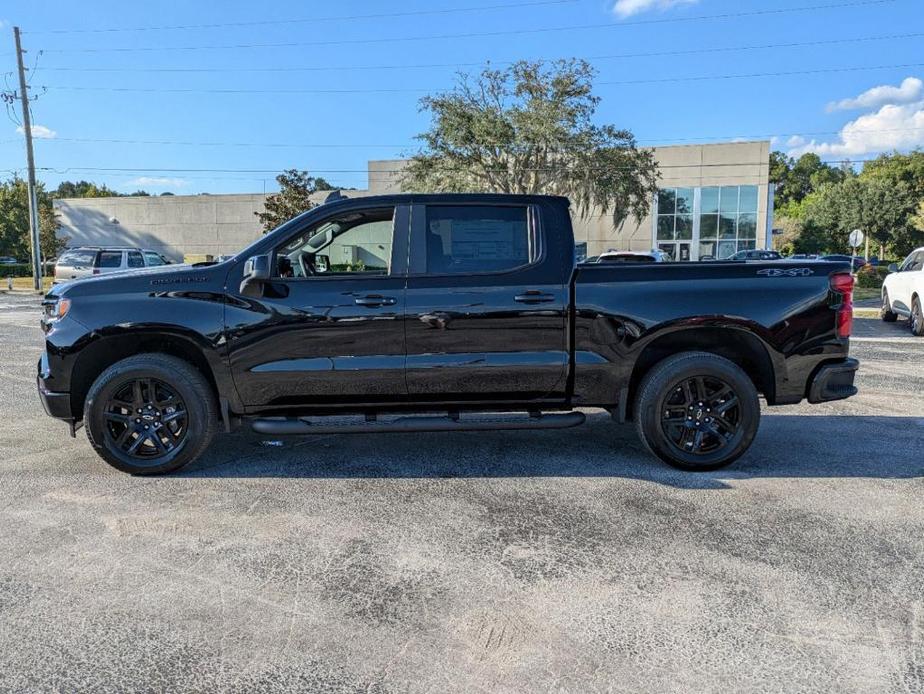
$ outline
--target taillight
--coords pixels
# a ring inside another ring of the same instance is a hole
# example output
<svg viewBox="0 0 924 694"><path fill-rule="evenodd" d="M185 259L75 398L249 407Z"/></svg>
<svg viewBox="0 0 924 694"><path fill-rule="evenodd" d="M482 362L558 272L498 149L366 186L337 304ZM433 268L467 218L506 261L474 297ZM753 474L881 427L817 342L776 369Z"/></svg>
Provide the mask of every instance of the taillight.
<svg viewBox="0 0 924 694"><path fill-rule="evenodd" d="M852 331L853 311L852 294L855 281L851 273L838 273L831 276L830 281L831 290L840 296L840 301L836 306L836 328L838 337L845 338L849 337Z"/></svg>

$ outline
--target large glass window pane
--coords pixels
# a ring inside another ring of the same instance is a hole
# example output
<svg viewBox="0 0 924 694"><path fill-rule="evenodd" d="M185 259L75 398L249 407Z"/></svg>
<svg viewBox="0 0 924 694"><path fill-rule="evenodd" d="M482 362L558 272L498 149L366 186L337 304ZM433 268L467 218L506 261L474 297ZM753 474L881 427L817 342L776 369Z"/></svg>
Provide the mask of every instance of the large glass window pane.
<svg viewBox="0 0 924 694"><path fill-rule="evenodd" d="M504 271L530 263L529 227L526 207L428 206L426 215L427 223L427 272L434 274Z"/></svg>
<svg viewBox="0 0 924 694"><path fill-rule="evenodd" d="M736 247L736 243L733 239L729 241L720 241L718 244L716 259L725 259L729 258L737 251Z"/></svg>
<svg viewBox="0 0 924 694"><path fill-rule="evenodd" d="M674 214L676 207L676 195L675 190L672 189L658 190L658 214Z"/></svg>
<svg viewBox="0 0 924 694"><path fill-rule="evenodd" d="M734 239L736 236L736 216L728 216L724 214L720 217L719 230L719 237L725 239Z"/></svg>
<svg viewBox="0 0 924 694"><path fill-rule="evenodd" d="M757 233L757 215L753 213L749 213L739 215L738 222L738 237L741 239L756 239Z"/></svg>
<svg viewBox="0 0 924 694"><path fill-rule="evenodd" d="M676 191L676 214L689 214L693 212L693 188L678 188Z"/></svg>
<svg viewBox="0 0 924 694"><path fill-rule="evenodd" d="M747 250L755 250L755 241L738 241L738 251Z"/></svg>
<svg viewBox="0 0 924 694"><path fill-rule="evenodd" d="M657 240L671 240L674 238L673 233L674 219L674 215L659 215L657 223Z"/></svg>
<svg viewBox="0 0 924 694"><path fill-rule="evenodd" d="M757 213L758 209L758 186L740 186L739 209L739 213Z"/></svg>
<svg viewBox="0 0 924 694"><path fill-rule="evenodd" d="M701 241L699 245L699 256L700 260L707 259L714 259L716 251L716 241Z"/></svg>
<svg viewBox="0 0 924 694"><path fill-rule="evenodd" d="M693 225L693 216L688 214L686 215L678 215L676 218L676 231L675 238L679 240L687 240L692 239Z"/></svg>
<svg viewBox="0 0 924 694"><path fill-rule="evenodd" d="M723 215L728 215L733 216L738 214L738 186L724 186L721 188L720 201L720 210Z"/></svg>
<svg viewBox="0 0 924 694"><path fill-rule="evenodd" d="M704 215L708 213L718 213L719 209L719 188L715 187L705 187L701 189L701 213Z"/></svg>
<svg viewBox="0 0 924 694"><path fill-rule="evenodd" d="M700 237L703 239L713 239L717 237L718 231L718 216L715 214L703 214L700 218Z"/></svg>

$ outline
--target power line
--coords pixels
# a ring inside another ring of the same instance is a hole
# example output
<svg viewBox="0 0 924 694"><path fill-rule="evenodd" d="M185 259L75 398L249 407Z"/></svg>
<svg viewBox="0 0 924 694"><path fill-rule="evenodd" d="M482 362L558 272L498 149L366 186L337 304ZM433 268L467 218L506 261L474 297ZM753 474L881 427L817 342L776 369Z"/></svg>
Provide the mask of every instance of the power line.
<svg viewBox="0 0 924 694"><path fill-rule="evenodd" d="M446 88L398 87L352 88L271 89L205 88L164 88L76 86L66 85L43 85L43 88L53 90L140 93L217 94L262 94L285 95L308 94L362 94L385 93L438 93L448 91ZM792 76L839 73L922 67L924 63L906 63L874 66L856 66L812 69L806 70L715 75L683 76L634 80L598 81L595 85L616 86L625 86L663 83Z"/></svg>
<svg viewBox="0 0 924 694"><path fill-rule="evenodd" d="M433 15L440 15L553 5L572 4L578 0L537 0L538 1L436 9L352 15L253 21L220 23L134 27L124 28L113 27L107 28L42 30L22 33L37 34L73 34L139 32L173 30L192 30L222 28L318 23L336 21L352 21L368 19L378 19Z"/></svg>
<svg viewBox="0 0 924 694"><path fill-rule="evenodd" d="M72 67L43 67L42 71L61 72L145 73L286 73L337 71L359 71L481 67L487 64L496 65L512 65L517 61L501 61L487 60L478 62L365 65L339 65L294 67L290 66L250 68L211 68L113 67L86 68ZM811 47L852 43L899 40L924 37L924 32L834 39L817 41L765 44L742 46L719 47L586 56L582 59L589 61L649 57L662 57L788 48Z"/></svg>
<svg viewBox="0 0 924 694"><path fill-rule="evenodd" d="M61 174L73 172L120 172L140 174L147 173L175 173L179 174L192 173L272 174L277 174L281 171L277 168L255 169L166 168L96 167L51 167L41 167L41 170ZM769 161L759 161L720 163L674 164L658 165L659 170L667 169L749 167L769 167ZM369 169L328 169L309 167L310 171L323 174L342 173L370 173ZM852 164L873 161L873 159L843 159L839 160L822 160L826 164ZM547 171L559 171L559 168L547 167L525 167L517 170L538 172ZM376 169L372 174L397 173L404 173L405 169ZM634 170L633 167L597 167L604 171Z"/></svg>
<svg viewBox="0 0 924 694"><path fill-rule="evenodd" d="M853 2L841 2L791 8L780 8L731 13L650 19L616 23L599 23L561 27L546 27L531 29L515 29L487 32L472 32L448 34L434 34L406 37L384 37L361 39L344 39L309 42L244 43L211 45L130 47L76 48L45 49L49 53L97 53L128 52L182 51L270 48L391 43L396 42L459 39L551 33L605 28L616 29L644 25L657 25L670 23L691 22L777 15L832 9L847 9L855 7L879 5L896 2L896 0L857 0Z"/></svg>
<svg viewBox="0 0 924 694"><path fill-rule="evenodd" d="M166 146L196 146L209 147L310 149L315 148L327 149L352 148L408 148L416 146L413 142L387 144L335 143L275 143L239 142L151 140L98 138L78 138L57 137L40 141L44 143L68 142L94 144L120 144ZM727 141L740 139L751 140L765 140L784 137L832 135L839 134L843 130L830 130L828 131L816 131L763 134L716 135L687 138L666 137L637 139L638 143L653 142ZM874 133L924 131L924 126L905 128L861 129L852 130L851 133ZM18 142L18 138L0 142Z"/></svg>

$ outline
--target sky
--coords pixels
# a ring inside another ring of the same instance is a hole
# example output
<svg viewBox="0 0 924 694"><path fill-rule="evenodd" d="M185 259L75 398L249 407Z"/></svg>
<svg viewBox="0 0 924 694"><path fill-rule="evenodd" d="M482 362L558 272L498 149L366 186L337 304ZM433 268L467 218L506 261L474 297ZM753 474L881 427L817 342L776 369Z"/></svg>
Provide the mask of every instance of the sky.
<svg viewBox="0 0 924 694"><path fill-rule="evenodd" d="M499 67L519 59L587 58L598 71L594 90L601 99L595 120L631 130L643 146L772 138L773 147L795 155L813 151L830 161L862 161L884 151L913 149L924 144L924 10L923 0L404 0L341 0L337 3L212 1L191 3L34 0L0 5L0 89L16 88L12 26L21 27L32 92L36 164L39 178L52 188L63 180L91 180L119 191L184 194L275 191L275 173L288 168L304 169L342 187L366 187L366 161L407 156L416 150L415 136L428 128L429 118L417 103L423 95L452 87L459 72L478 72L488 62ZM0 177L25 167L24 141L14 113L0 114Z"/></svg>

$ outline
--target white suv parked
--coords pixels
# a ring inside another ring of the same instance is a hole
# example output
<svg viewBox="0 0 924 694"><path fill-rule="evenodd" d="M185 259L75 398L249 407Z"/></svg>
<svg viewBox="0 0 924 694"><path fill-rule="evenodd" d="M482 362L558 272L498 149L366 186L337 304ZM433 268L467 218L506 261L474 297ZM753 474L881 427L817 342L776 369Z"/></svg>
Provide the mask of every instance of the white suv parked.
<svg viewBox="0 0 924 694"><path fill-rule="evenodd" d="M124 270L164 265L171 262L155 251L136 248L102 247L82 247L65 251L56 262L54 280L55 284L71 280Z"/></svg>
<svg viewBox="0 0 924 694"><path fill-rule="evenodd" d="M924 301L924 248L919 248L912 252L899 267L890 265L890 274L885 278L882 289L882 301L881 318L887 322L893 322L900 316L909 317L912 334L919 336L924 335L924 313L921 308Z"/></svg>

